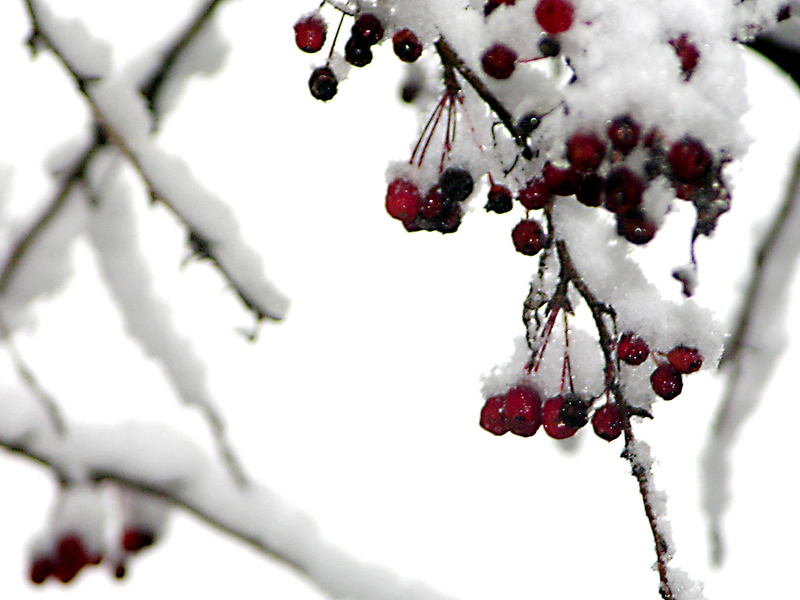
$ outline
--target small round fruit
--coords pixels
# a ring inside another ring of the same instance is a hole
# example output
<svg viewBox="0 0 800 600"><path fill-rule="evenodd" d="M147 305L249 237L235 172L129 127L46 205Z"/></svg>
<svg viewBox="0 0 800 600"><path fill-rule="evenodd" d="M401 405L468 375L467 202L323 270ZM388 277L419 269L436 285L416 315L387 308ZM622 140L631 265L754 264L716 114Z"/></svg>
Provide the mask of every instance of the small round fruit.
<svg viewBox="0 0 800 600"><path fill-rule="evenodd" d="M320 50L325 43L327 27L323 19L318 16L310 16L300 20L294 25L295 39L297 47L303 51L309 53L314 53Z"/></svg>
<svg viewBox="0 0 800 600"><path fill-rule="evenodd" d="M535 210L544 208L553 197L550 187L541 179L533 179L528 182L526 186L520 190L518 197L521 204L528 210Z"/></svg>
<svg viewBox="0 0 800 600"><path fill-rule="evenodd" d="M512 231L512 240L517 251L527 256L534 256L544 247L545 237L540 224L534 220L523 220L516 225Z"/></svg>
<svg viewBox="0 0 800 600"><path fill-rule="evenodd" d="M29 574L29 578L31 582L37 585L43 584L54 572L54 566L49 557L42 555L34 558L30 566Z"/></svg>
<svg viewBox="0 0 800 600"><path fill-rule="evenodd" d="M580 184L580 176L576 171L571 168L563 168L555 166L552 162L548 162L543 166L542 176L545 182L550 189L552 193L558 196L569 196L575 194Z"/></svg>
<svg viewBox="0 0 800 600"><path fill-rule="evenodd" d="M406 222L411 221L416 218L420 211L422 204L422 199L418 189L414 184L404 179L399 178L392 181L388 186L386 198L386 209L390 216L401 221Z"/></svg>
<svg viewBox="0 0 800 600"><path fill-rule="evenodd" d="M371 63L373 58L373 54L370 46L361 39L355 36L351 36L347 41L345 45L345 61L354 66L361 68Z"/></svg>
<svg viewBox="0 0 800 600"><path fill-rule="evenodd" d="M495 435L503 435L509 431L509 427L505 413L505 395L501 395L491 397L487 399L481 411L480 420L480 426L484 429Z"/></svg>
<svg viewBox="0 0 800 600"><path fill-rule="evenodd" d="M682 375L668 362L660 365L652 372L650 379L652 389L657 395L666 400L671 400L678 396L682 391Z"/></svg>
<svg viewBox="0 0 800 600"><path fill-rule="evenodd" d="M581 178L576 191L575 196L578 201L588 207L600 207L603 203L603 193L605 186L605 180L600 176L595 173L589 173Z"/></svg>
<svg viewBox="0 0 800 600"><path fill-rule="evenodd" d="M627 332L621 336L617 346L618 358L627 364L635 366L643 363L649 355L649 347L645 341L631 332Z"/></svg>
<svg viewBox="0 0 800 600"><path fill-rule="evenodd" d="M462 202L468 198L472 193L474 189L474 181L471 175L467 170L457 167L449 167L439 176L439 185L442 194L445 200L453 202Z"/></svg>
<svg viewBox="0 0 800 600"><path fill-rule="evenodd" d="M694 44L689 41L687 34L683 34L678 38L673 39L669 41L675 50L680 62L682 71L686 80L690 78L699 61L700 53Z"/></svg>
<svg viewBox="0 0 800 600"><path fill-rule="evenodd" d="M370 46L377 44L384 37L384 29L382 24L378 18L374 15L369 13L362 13L356 19L351 31L352 36L358 38Z"/></svg>
<svg viewBox="0 0 800 600"><path fill-rule="evenodd" d="M394 34L392 38L393 47L395 55L402 61L408 63L414 62L418 59L422 52L423 47L417 36L410 29L402 29Z"/></svg>
<svg viewBox="0 0 800 600"><path fill-rule="evenodd" d="M690 137L686 137L672 145L667 158L673 174L679 180L690 182L698 181L707 173L712 163L712 157L700 141Z"/></svg>
<svg viewBox="0 0 800 600"><path fill-rule="evenodd" d="M500 80L508 79L513 73L515 69L517 58L516 52L507 46L500 44L495 44L488 49L482 56L481 62L484 72L491 77Z"/></svg>
<svg viewBox="0 0 800 600"><path fill-rule="evenodd" d="M595 411L592 417L592 425L596 435L609 442L619 437L622 433L623 427L621 411L617 403L609 402Z"/></svg>
<svg viewBox="0 0 800 600"><path fill-rule="evenodd" d="M313 97L322 101L329 101L337 94L337 80L332 70L326 66L316 68L313 72L309 80L309 89Z"/></svg>
<svg viewBox="0 0 800 600"><path fill-rule="evenodd" d="M636 208L642 203L644 188L641 178L626 167L617 167L606 177L604 206L611 212L619 215L630 211Z"/></svg>
<svg viewBox="0 0 800 600"><path fill-rule="evenodd" d="M597 169L601 164L605 155L606 148L605 144L596 134L589 132L580 132L573 135L567 142L567 158L574 169L581 172L593 171Z"/></svg>
<svg viewBox="0 0 800 600"><path fill-rule="evenodd" d="M656 236L657 228L654 222L646 216L642 210L637 208L623 214L617 215L617 233L631 243L638 245L644 245L650 242Z"/></svg>
<svg viewBox="0 0 800 600"><path fill-rule="evenodd" d="M540 0L537 5L534 12L537 21L544 31L550 34L557 34L568 30L572 25L574 13L574 6L567 0Z"/></svg>
<svg viewBox="0 0 800 600"><path fill-rule="evenodd" d="M638 124L628 115L624 115L616 118L610 123L607 129L607 134L614 149L618 150L624 154L628 154L637 144L640 138L641 130Z"/></svg>
<svg viewBox="0 0 800 600"><path fill-rule="evenodd" d="M573 421L569 416L573 412L573 407L577 407L580 399L574 394L567 393L550 398L543 403L542 410L542 424L547 434L554 439L564 439L573 436L586 422Z"/></svg>
<svg viewBox="0 0 800 600"><path fill-rule="evenodd" d="M541 423L541 398L536 390L530 387L522 385L513 387L506 393L505 402L505 414L510 431L515 434L524 437L529 437L535 434Z"/></svg>
<svg viewBox="0 0 800 600"><path fill-rule="evenodd" d="M686 374L694 373L702 367L703 361L702 355L696 348L684 346L678 346L667 353L667 358L669 362L679 373Z"/></svg>
<svg viewBox="0 0 800 600"><path fill-rule="evenodd" d="M560 44L557 40L551 37L545 37L539 42L538 46L540 51L544 57L554 57L558 55L561 49Z"/></svg>
<svg viewBox="0 0 800 600"><path fill-rule="evenodd" d="M492 185L488 194L487 204L485 206L485 210L489 212L494 212L500 214L506 213L512 210L513 206L513 197L511 192L507 187L497 184Z"/></svg>
<svg viewBox="0 0 800 600"><path fill-rule="evenodd" d="M121 543L123 549L127 552L136 553L149 546L155 542L155 535L149 530L138 527L126 527L123 532Z"/></svg>

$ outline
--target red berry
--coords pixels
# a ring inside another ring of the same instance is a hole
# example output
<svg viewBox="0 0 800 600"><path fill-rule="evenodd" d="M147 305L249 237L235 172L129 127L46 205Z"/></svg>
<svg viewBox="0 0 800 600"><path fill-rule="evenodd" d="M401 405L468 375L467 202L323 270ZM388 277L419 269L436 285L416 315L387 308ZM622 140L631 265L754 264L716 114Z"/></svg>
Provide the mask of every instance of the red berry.
<svg viewBox="0 0 800 600"><path fill-rule="evenodd" d="M595 412L592 417L592 425L595 432L598 436L610 442L621 435L623 428L622 417L620 408L616 403L610 402L599 408Z"/></svg>
<svg viewBox="0 0 800 600"><path fill-rule="evenodd" d="M415 62L421 54L423 47L417 36L410 29L402 29L394 34L392 41L395 54L401 61L409 63Z"/></svg>
<svg viewBox="0 0 800 600"><path fill-rule="evenodd" d="M80 538L74 534L68 534L60 539L57 548L57 559L55 563L54 574L62 583L67 583L73 579L83 567L89 564L89 557Z"/></svg>
<svg viewBox="0 0 800 600"><path fill-rule="evenodd" d="M689 182L693 182L702 178L707 172L711 166L712 162L712 157L700 141L690 137L686 137L672 145L667 158L673 174L677 179Z"/></svg>
<svg viewBox="0 0 800 600"><path fill-rule="evenodd" d="M494 212L500 214L508 213L513 207L513 199L511 191L507 187L497 184L492 185L488 194L488 200L485 209L489 212Z"/></svg>
<svg viewBox="0 0 800 600"><path fill-rule="evenodd" d="M544 31L550 34L554 34L561 33L568 30L571 26L573 21L574 7L568 0L540 0L535 9L534 13L537 21Z"/></svg>
<svg viewBox="0 0 800 600"><path fill-rule="evenodd" d="M431 220L436 218L444 212L446 204L438 185L431 188L421 204L419 215L425 219Z"/></svg>
<svg viewBox="0 0 800 600"><path fill-rule="evenodd" d="M319 51L325 43L327 26L325 22L318 16L310 16L300 20L294 25L295 39L297 47L305 52L312 53Z"/></svg>
<svg viewBox="0 0 800 600"><path fill-rule="evenodd" d="M703 362L703 358L700 352L695 348L684 346L678 346L668 352L667 357L669 362L679 373L688 374L698 371L702 366Z"/></svg>
<svg viewBox="0 0 800 600"><path fill-rule="evenodd" d="M536 390L527 386L517 386L510 389L505 395L505 414L509 429L515 434L524 437L529 437L535 434L541 423L541 398Z"/></svg>
<svg viewBox="0 0 800 600"><path fill-rule="evenodd" d="M388 186L386 198L386 209L390 216L396 219L406 222L410 221L416 218L420 211L422 204L422 199L418 189L414 184L406 180L398 178L392 181Z"/></svg>
<svg viewBox="0 0 800 600"><path fill-rule="evenodd" d="M526 187L522 188L519 193L519 201L526 209L531 210L540 209L544 208L553 197L550 187L541 179L532 179L527 183Z"/></svg>
<svg viewBox="0 0 800 600"><path fill-rule="evenodd" d="M639 365L643 363L649 355L649 348L646 342L631 332L628 332L622 335L617 346L617 351L619 359L630 365Z"/></svg>
<svg viewBox="0 0 800 600"><path fill-rule="evenodd" d="M480 420L480 426L494 435L502 435L508 432L509 428L505 414L505 394L487 399L481 411Z"/></svg>
<svg viewBox="0 0 800 600"><path fill-rule="evenodd" d="M638 143L641 131L639 125L628 115L624 115L616 118L610 123L607 130L607 134L614 148L624 154L629 153Z"/></svg>
<svg viewBox="0 0 800 600"><path fill-rule="evenodd" d="M532 256L536 254L543 248L545 240L543 231L538 222L534 220L523 220L516 225L512 231L512 239L517 251L528 256Z"/></svg>
<svg viewBox="0 0 800 600"><path fill-rule="evenodd" d="M654 237L657 231L655 223L646 216L643 211L637 208L617 216L617 233L631 243L638 245L643 245L649 243Z"/></svg>
<svg viewBox="0 0 800 600"><path fill-rule="evenodd" d="M591 207L597 207L602 205L603 201L603 192L605 185L605 180L600 176L595 173L590 173L581 178L575 195L577 200L586 206Z"/></svg>
<svg viewBox="0 0 800 600"><path fill-rule="evenodd" d="M371 63L373 58L373 54L369 44L362 39L354 35L349 38L346 43L344 48L345 52L344 54L346 62L356 67L361 68Z"/></svg>
<svg viewBox="0 0 800 600"><path fill-rule="evenodd" d="M678 396L682 390L682 375L669 363L663 363L654 370L650 377L652 389L657 395L666 400L671 400Z"/></svg>
<svg viewBox="0 0 800 600"><path fill-rule="evenodd" d="M560 196L567 196L575 194L579 186L580 180L579 174L570 168L561 168L554 165L548 161L543 168L543 179L553 194Z"/></svg>
<svg viewBox="0 0 800 600"><path fill-rule="evenodd" d="M604 143L596 134L589 132L575 133L567 142L567 157L570 163L575 170L583 172L596 170L600 165L605 155L606 148Z"/></svg>
<svg viewBox="0 0 800 600"><path fill-rule="evenodd" d="M515 51L501 44L495 44L488 49L484 54L481 61L484 72L491 77L501 80L507 79L513 74L516 65L517 55Z"/></svg>
<svg viewBox="0 0 800 600"><path fill-rule="evenodd" d="M637 207L641 204L644 188L641 178L626 167L618 167L609 174L606 180L604 205L607 209L616 214L622 214L630 211Z"/></svg>
<svg viewBox="0 0 800 600"><path fill-rule="evenodd" d="M376 16L369 13L363 13L358 16L350 32L354 38L358 38L370 46L377 44L384 37L384 29L382 24Z"/></svg>
<svg viewBox="0 0 800 600"><path fill-rule="evenodd" d="M31 564L29 574L30 581L35 584L39 585L45 582L48 577L54 573L54 563L46 556L37 556Z"/></svg>
<svg viewBox="0 0 800 600"><path fill-rule="evenodd" d="M548 399L542 407L542 423L546 433L554 439L564 439L572 436L583 426L588 422L588 411L589 403L575 394L567 393Z"/></svg>
<svg viewBox="0 0 800 600"><path fill-rule="evenodd" d="M700 54L695 45L688 40L688 34L683 34L678 38L670 40L670 43L673 47L680 61L682 70L687 81L690 78L693 71L697 65L700 57Z"/></svg>
<svg viewBox="0 0 800 600"><path fill-rule="evenodd" d="M315 69L312 73L309 82L309 89L313 97L322 101L327 101L333 98L337 92L337 80L332 70L328 66L324 66Z"/></svg>
<svg viewBox="0 0 800 600"><path fill-rule="evenodd" d="M153 544L155 540L154 534L150 531L137 527L128 527L124 529L121 542L122 547L126 552L135 553Z"/></svg>

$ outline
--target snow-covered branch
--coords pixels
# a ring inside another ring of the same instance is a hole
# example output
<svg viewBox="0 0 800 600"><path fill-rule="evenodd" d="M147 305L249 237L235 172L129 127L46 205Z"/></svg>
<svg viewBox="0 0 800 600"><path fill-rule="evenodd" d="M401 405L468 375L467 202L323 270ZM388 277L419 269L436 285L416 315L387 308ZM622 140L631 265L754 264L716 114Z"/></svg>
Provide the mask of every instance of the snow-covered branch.
<svg viewBox="0 0 800 600"><path fill-rule="evenodd" d="M40 409L21 393L7 390L0 398L0 445L12 451L20 453L54 470L62 481L73 483L110 480L166 500L191 512L221 530L251 545L268 556L291 567L306 577L327 596L355 600L447 600L445 596L422 584L402 579L388 569L364 562L346 553L324 538L311 517L288 503L268 487L255 483L243 488L233 480L227 467L213 460L196 444L168 426L142 423L128 423L108 427L70 424L66 435L57 435Z"/></svg>

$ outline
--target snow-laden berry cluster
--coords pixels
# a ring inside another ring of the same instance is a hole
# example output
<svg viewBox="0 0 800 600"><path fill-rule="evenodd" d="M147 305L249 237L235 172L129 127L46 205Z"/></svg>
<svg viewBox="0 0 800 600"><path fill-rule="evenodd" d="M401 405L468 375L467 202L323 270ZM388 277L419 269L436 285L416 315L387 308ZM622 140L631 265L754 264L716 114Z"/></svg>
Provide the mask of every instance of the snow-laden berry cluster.
<svg viewBox="0 0 800 600"><path fill-rule="evenodd" d="M325 0L317 11L301 18L295 27L298 47L308 52L323 49L329 27L323 12L327 11L350 23L350 36L342 48L334 36L326 62L313 71L309 84L313 97L330 101L350 69L372 62L371 47L391 38L397 57L414 64L414 85L404 99L420 108L421 132L408 159L389 165L385 209L409 231L456 232L478 203L472 199L485 192L484 211L507 218L513 248L522 255L539 257L530 293L524 304L525 343L515 357L486 377L481 425L492 433L531 436L541 425L551 437L566 438L591 421L600 437L614 440L634 416L648 416L654 398L672 399L681 393L684 375L716 365L722 346L721 327L690 298L697 283L694 244L697 237L710 235L732 202L725 167L742 154L749 141L740 122L747 106L740 40L777 20L787 8L779 1L737 3L724 0L625 1L621 0L474 0L462 2ZM681 303L666 301L630 254L648 251L677 207L693 208L689 265L674 269L685 297Z"/></svg>

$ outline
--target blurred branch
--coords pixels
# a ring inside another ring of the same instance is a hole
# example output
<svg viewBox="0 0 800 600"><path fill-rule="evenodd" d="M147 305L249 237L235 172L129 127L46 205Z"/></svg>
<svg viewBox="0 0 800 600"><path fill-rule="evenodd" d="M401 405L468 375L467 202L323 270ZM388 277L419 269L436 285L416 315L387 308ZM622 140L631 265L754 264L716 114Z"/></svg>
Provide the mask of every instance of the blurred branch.
<svg viewBox="0 0 800 600"><path fill-rule="evenodd" d="M422 584L403 580L389 570L376 565L365 563L349 555L324 539L310 516L287 503L263 485L255 483L246 489L236 485L225 468L211 461L203 450L171 428L139 424L128 424L117 427L71 427L66 436L55 436L40 424L34 424L25 432L19 433L11 440L0 426L0 446L28 457L54 470L63 481L74 480L77 472L85 482L109 480L163 499L194 514L221 531L248 544L303 576L328 597L354 600L448 600L445 596ZM0 424L4 422L3 406L0 402Z"/></svg>

